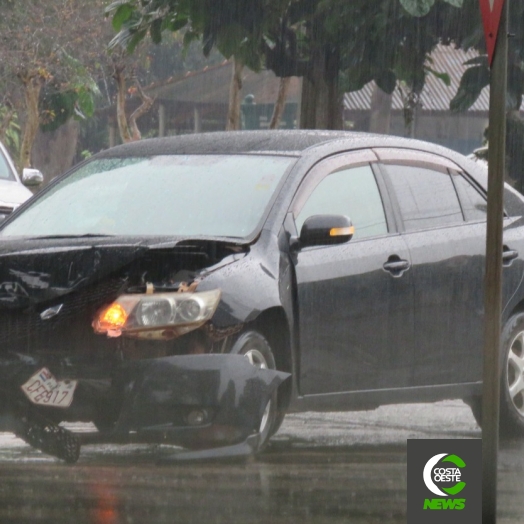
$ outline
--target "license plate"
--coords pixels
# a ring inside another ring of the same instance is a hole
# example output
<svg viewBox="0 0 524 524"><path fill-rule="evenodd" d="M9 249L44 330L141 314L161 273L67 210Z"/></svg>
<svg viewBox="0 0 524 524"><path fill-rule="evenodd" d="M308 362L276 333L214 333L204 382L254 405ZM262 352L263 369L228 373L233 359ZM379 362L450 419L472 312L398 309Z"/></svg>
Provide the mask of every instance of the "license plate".
<svg viewBox="0 0 524 524"><path fill-rule="evenodd" d="M72 402L75 389L77 385L77 380L57 380L47 368L42 368L36 373L25 383L20 387L30 401L35 404L47 406L66 408L70 406Z"/></svg>

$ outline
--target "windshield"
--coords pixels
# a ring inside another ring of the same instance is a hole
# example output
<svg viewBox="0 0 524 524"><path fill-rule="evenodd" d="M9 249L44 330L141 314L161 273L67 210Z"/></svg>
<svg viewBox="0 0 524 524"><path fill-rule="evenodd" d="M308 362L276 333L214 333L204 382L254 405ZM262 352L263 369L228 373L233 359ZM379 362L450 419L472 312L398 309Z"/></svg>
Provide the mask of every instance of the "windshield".
<svg viewBox="0 0 524 524"><path fill-rule="evenodd" d="M116 235L131 236L143 235L248 237L259 224L286 169L294 159L290 157L255 155L162 155L153 157L113 158L99 159L86 164L51 188L0 232L0 236Z"/></svg>

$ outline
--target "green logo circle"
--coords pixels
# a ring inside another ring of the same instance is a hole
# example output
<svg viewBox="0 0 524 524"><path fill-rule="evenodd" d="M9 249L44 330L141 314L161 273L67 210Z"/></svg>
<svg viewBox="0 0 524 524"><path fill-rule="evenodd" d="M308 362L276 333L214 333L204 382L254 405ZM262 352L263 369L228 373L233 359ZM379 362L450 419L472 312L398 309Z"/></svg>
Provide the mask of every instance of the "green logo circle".
<svg viewBox="0 0 524 524"><path fill-rule="evenodd" d="M427 488L436 495L441 496L451 495L452 496L456 495L462 491L467 484L459 480L461 476L460 468L467 466L461 458L455 455L443 453L436 455L429 459L424 468L423 478ZM457 467L450 469L444 468L434 468L439 461L452 463ZM451 487L438 487L435 482L448 482L455 479L457 480L456 484Z"/></svg>

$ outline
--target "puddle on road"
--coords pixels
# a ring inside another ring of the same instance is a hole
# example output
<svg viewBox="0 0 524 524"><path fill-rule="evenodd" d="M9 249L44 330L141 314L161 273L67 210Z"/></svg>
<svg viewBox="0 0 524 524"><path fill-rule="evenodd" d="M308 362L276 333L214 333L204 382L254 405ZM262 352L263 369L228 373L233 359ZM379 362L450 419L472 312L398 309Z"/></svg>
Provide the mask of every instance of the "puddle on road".
<svg viewBox="0 0 524 524"><path fill-rule="evenodd" d="M365 413L346 413L302 414L289 416L267 451L257 459L231 463L168 464L159 467L158 462L180 448L163 445L85 445L77 465L68 466L31 448L9 434L0 434L0 522L120 524L153 523L221 524L252 523L293 524L300 522L319 524L345 523L360 524L406 523L406 438L479 438L480 431L461 403L444 403L440 406L396 406ZM524 441L505 441L500 454L500 524L516 524L521 521L521 503L524 481Z"/></svg>

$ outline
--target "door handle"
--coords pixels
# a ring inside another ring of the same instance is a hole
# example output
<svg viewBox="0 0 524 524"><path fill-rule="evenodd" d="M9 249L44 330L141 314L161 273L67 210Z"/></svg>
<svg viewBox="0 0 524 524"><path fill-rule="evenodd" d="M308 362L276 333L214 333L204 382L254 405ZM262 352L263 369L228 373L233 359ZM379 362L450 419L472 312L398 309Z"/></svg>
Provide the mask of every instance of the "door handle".
<svg viewBox="0 0 524 524"><path fill-rule="evenodd" d="M398 271L405 270L409 269L410 265L408 261L404 260L400 260L398 261L393 261L384 263L383 268L387 271Z"/></svg>
<svg viewBox="0 0 524 524"><path fill-rule="evenodd" d="M397 256L393 255L394 256L389 257L388 261L383 264L383 270L390 272L392 276L397 277L402 276L403 272L409 269L410 265L409 261L401 259Z"/></svg>
<svg viewBox="0 0 524 524"><path fill-rule="evenodd" d="M503 252L502 257L503 265L508 266L510 265L512 261L518 257L519 255L518 251L507 248L505 248Z"/></svg>

